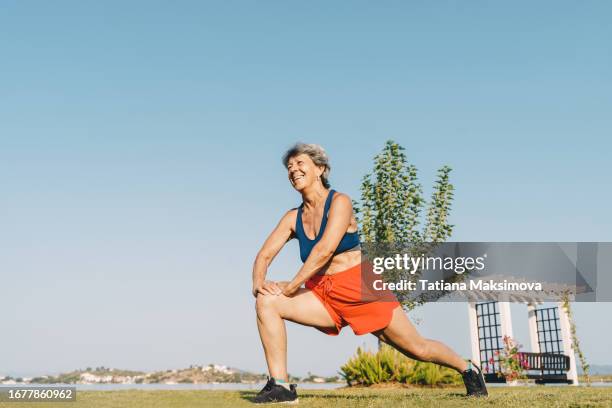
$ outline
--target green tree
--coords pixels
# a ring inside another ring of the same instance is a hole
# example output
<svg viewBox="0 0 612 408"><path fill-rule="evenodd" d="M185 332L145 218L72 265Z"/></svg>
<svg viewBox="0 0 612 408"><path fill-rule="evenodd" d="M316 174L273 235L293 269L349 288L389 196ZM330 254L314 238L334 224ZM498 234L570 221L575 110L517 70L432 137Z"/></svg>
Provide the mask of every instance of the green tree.
<svg viewBox="0 0 612 408"><path fill-rule="evenodd" d="M362 181L360 202L353 202L361 232L361 241L367 244L405 245L409 242L415 252L420 252L433 244L444 242L452 235L453 225L448 222L452 204L454 188L449 179L451 168L445 165L438 170L430 202L424 200L422 186L418 180L416 167L408 162L403 147L390 139L379 154L374 157L374 167L372 173L366 174ZM408 310L423 302L398 295L398 299ZM423 220L423 210L426 206L427 210Z"/></svg>

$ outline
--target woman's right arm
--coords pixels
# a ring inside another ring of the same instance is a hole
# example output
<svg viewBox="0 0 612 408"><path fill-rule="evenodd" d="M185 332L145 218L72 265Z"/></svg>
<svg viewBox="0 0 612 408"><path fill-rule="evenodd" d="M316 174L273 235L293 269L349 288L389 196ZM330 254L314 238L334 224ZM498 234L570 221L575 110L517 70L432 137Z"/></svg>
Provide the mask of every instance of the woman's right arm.
<svg viewBox="0 0 612 408"><path fill-rule="evenodd" d="M282 248L293 236L293 225L295 225L296 210L289 210L283 217L264 243L257 255L253 267L253 295L256 297L258 293L267 294L279 294L283 291L273 282L265 280L267 270L272 261Z"/></svg>

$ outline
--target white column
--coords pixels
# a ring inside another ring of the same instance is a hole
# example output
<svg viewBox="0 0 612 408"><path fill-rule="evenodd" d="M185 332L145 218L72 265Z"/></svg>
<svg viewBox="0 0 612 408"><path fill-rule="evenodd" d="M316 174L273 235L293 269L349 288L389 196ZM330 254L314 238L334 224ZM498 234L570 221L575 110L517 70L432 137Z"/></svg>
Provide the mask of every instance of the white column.
<svg viewBox="0 0 612 408"><path fill-rule="evenodd" d="M540 352L539 340L538 336L537 327L536 304L532 303L527 303L528 315L528 322L531 352L538 353Z"/></svg>
<svg viewBox="0 0 612 408"><path fill-rule="evenodd" d="M472 355L471 359L474 363L480 367L481 365L480 357L479 338L477 319L476 304L475 302L468 302L468 311L470 332L471 348Z"/></svg>
<svg viewBox="0 0 612 408"><path fill-rule="evenodd" d="M569 317L561 301L557 304L559 315L559 319L563 345L564 354L568 355L570 359L570 369L567 373L567 378L573 381L572 385L577 386L578 384L578 377L577 373L575 351L573 347Z"/></svg>
<svg viewBox="0 0 612 408"><path fill-rule="evenodd" d="M498 302L498 306L500 314L500 319L501 333L502 337L507 336L513 338L512 320L511 316L510 303L508 302Z"/></svg>

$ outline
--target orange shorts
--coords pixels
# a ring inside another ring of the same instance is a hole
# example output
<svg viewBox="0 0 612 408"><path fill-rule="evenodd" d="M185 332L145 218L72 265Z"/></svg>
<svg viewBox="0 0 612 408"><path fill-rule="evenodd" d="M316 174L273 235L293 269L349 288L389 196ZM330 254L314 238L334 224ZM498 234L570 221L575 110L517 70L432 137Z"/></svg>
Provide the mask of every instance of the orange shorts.
<svg viewBox="0 0 612 408"><path fill-rule="evenodd" d="M317 328L328 335L338 335L342 327L349 325L357 336L383 329L390 323L393 310L400 305L393 293L389 291L372 291L371 279L376 278L371 272L371 268L362 268L362 264L358 264L346 270L332 275L315 275L305 282L305 286L313 292L326 308L335 323L335 328Z"/></svg>

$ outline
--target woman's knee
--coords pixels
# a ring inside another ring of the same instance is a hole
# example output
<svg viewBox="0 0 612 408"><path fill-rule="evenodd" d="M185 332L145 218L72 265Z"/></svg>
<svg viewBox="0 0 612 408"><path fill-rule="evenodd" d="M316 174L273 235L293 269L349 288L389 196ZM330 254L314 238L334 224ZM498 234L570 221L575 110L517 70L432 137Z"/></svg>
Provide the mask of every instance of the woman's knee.
<svg viewBox="0 0 612 408"><path fill-rule="evenodd" d="M406 339L402 339L403 341L394 342L387 338L380 336L379 338L405 354L411 358L416 359L420 361L431 361L432 355L432 351L431 346L428 340L419 336L418 338Z"/></svg>
<svg viewBox="0 0 612 408"><path fill-rule="evenodd" d="M426 339L422 339L415 343L412 348L411 352L418 360L428 362L432 360L432 348L430 342Z"/></svg>
<svg viewBox="0 0 612 408"><path fill-rule="evenodd" d="M273 295L266 295L259 293L257 296L255 304L256 311L258 316L276 309L276 304L279 296Z"/></svg>

